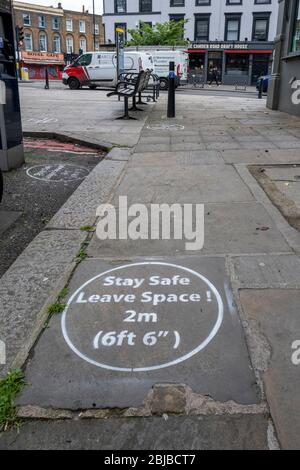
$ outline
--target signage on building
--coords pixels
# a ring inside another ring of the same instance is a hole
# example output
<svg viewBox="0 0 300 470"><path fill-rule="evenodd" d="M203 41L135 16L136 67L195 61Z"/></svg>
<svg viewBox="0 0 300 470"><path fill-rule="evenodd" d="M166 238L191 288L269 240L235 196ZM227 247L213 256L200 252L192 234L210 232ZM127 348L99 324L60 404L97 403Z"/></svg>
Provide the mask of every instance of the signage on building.
<svg viewBox="0 0 300 470"><path fill-rule="evenodd" d="M43 52L38 52L22 51L22 60L27 61L33 62L36 61L39 63L42 61L46 63L60 63L58 64L64 63L64 56L63 54L59 54Z"/></svg>
<svg viewBox="0 0 300 470"><path fill-rule="evenodd" d="M245 50L249 49L249 43L237 43L217 42L209 42L205 43L194 43L189 47L192 48L202 49L215 50L221 50L226 49L226 50L230 49L235 50Z"/></svg>

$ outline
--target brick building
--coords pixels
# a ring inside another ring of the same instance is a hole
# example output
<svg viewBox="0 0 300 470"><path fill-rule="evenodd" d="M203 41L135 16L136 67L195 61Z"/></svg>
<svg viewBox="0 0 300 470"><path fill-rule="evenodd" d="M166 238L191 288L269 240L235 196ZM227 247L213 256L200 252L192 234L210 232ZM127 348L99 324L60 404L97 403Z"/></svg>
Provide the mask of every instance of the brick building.
<svg viewBox="0 0 300 470"><path fill-rule="evenodd" d="M40 79L45 77L45 69L47 66L50 78L55 79L60 79L62 70L66 62L70 61L71 57L87 51L98 50L100 44L104 43L104 29L101 15L95 15L95 33L93 26L93 14L89 13L83 6L81 12L72 11L63 9L63 5L59 2L57 7L48 7L15 1L13 3L15 23L18 27L23 27L24 35L24 43L20 49L20 53L21 65L28 68L30 79Z"/></svg>

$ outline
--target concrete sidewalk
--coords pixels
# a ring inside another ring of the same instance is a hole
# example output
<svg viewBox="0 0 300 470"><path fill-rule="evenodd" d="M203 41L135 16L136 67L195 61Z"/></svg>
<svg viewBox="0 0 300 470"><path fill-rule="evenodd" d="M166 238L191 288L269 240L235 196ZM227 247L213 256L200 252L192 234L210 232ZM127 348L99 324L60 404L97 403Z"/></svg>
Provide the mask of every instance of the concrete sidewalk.
<svg viewBox="0 0 300 470"><path fill-rule="evenodd" d="M159 204L205 204L205 241L203 251L186 252L183 240L113 240L100 241L95 233L87 239L86 257L73 271L68 282L68 307L63 314L54 315L34 346L25 366L27 385L17 399L19 416L27 420L19 433L9 431L0 435L0 448L53 449L189 449L295 449L300 447L300 368L292 360L294 342L300 339L300 235L273 204L251 172L251 166L300 165L300 120L282 113L269 112L262 101L252 99L177 95L177 118L169 122L166 118L166 96L150 109L147 119L130 125L134 135L124 133L123 145L134 146L131 150L114 149L100 165L120 164L112 187L98 203L109 202L118 207L119 196L128 196L128 203ZM85 202L87 187L80 193L80 188L50 222L48 230L75 234L87 222ZM154 294L166 299L170 294L179 298L153 305ZM96 118L92 130L84 129L84 136L96 138ZM75 118L61 130L74 133ZM46 129L56 131L58 123L49 121ZM175 277L183 282L175 287L167 283ZM96 212L97 202L90 199L89 210ZM105 129L105 139L112 142L114 138ZM131 280L140 280L140 286L132 287ZM146 291L149 303L141 302ZM114 103L114 113L120 109L120 104ZM201 304L191 303L200 295ZM78 118L76 135L81 135ZM163 281L156 285L153 276Z"/></svg>

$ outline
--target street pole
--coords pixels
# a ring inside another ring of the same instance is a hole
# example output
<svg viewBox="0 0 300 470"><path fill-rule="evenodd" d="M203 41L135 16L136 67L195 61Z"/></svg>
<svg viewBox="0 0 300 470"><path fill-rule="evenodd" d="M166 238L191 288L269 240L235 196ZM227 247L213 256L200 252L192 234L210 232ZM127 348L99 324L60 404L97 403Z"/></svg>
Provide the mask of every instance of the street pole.
<svg viewBox="0 0 300 470"><path fill-rule="evenodd" d="M96 41L95 24L95 0L93 0L93 34L94 48L94 52L96 49Z"/></svg>
<svg viewBox="0 0 300 470"><path fill-rule="evenodd" d="M170 118L175 118L175 62L170 62L169 65L169 76L168 97L168 106L167 117Z"/></svg>

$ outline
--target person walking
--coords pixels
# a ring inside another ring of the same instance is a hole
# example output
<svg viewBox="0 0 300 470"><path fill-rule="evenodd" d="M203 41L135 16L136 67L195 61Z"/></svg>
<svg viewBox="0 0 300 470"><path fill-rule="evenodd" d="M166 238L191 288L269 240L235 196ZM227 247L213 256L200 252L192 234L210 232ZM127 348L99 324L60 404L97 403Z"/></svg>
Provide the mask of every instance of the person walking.
<svg viewBox="0 0 300 470"><path fill-rule="evenodd" d="M209 85L210 87L215 80L217 86L219 86L218 77L218 71L217 67L213 67L210 72L210 81Z"/></svg>

